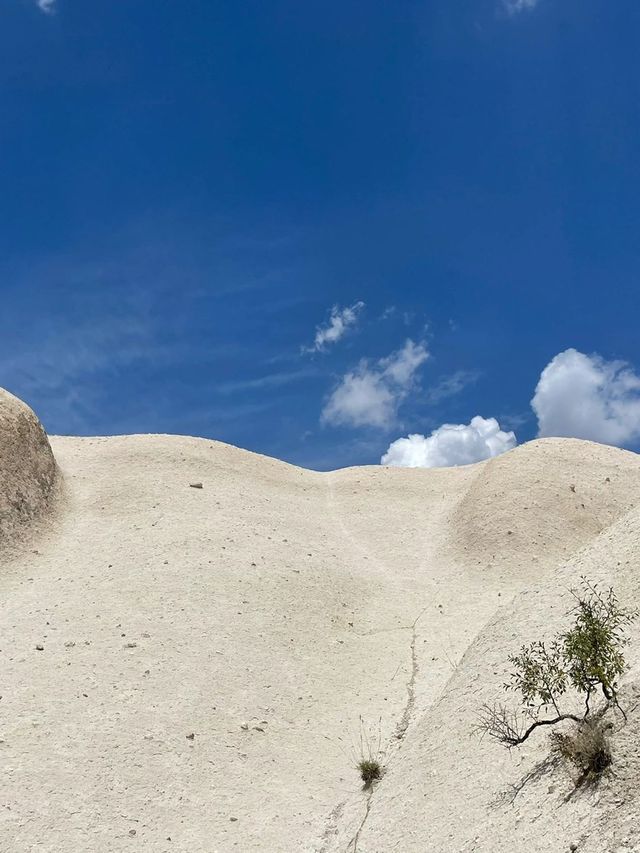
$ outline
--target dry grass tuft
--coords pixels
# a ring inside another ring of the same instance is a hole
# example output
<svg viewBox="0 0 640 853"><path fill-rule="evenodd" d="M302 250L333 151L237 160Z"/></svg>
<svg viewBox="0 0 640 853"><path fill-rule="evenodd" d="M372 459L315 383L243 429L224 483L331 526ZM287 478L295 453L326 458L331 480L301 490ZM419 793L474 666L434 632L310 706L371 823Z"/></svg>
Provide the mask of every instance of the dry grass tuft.
<svg viewBox="0 0 640 853"><path fill-rule="evenodd" d="M597 782L612 762L612 756L607 732L611 725L604 724L601 718L593 717L584 720L570 733L553 732L550 736L554 751L579 771L579 775L575 781L576 787L598 783Z"/></svg>
<svg viewBox="0 0 640 853"><path fill-rule="evenodd" d="M380 779L382 771L380 763L374 759L361 759L358 764L358 770L366 788L370 788L374 782Z"/></svg>
<svg viewBox="0 0 640 853"><path fill-rule="evenodd" d="M359 721L360 726L358 747L354 745L353 758L360 777L364 784L363 789L368 792L383 775L383 766L381 762L381 718L378 723L377 737L370 735L361 715Z"/></svg>

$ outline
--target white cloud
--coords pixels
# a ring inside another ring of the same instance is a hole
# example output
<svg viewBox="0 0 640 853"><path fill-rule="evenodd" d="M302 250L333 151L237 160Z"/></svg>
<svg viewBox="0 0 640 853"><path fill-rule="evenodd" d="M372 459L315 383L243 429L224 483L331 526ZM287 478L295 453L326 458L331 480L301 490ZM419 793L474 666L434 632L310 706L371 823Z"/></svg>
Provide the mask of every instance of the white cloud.
<svg viewBox="0 0 640 853"><path fill-rule="evenodd" d="M54 12L56 0L37 0L37 5L39 9L43 12L47 14L51 14Z"/></svg>
<svg viewBox="0 0 640 853"><path fill-rule="evenodd" d="M433 431L429 437L418 434L412 434L392 442L381 460L381 464L399 467L423 467L427 468L466 465L496 456L516 446L516 438L514 432L505 432L501 430L498 421L494 418L485 419L477 415L467 424L445 424Z"/></svg>
<svg viewBox="0 0 640 853"><path fill-rule="evenodd" d="M524 11L533 9L538 4L538 0L503 0L503 5L508 14L513 15Z"/></svg>
<svg viewBox="0 0 640 853"><path fill-rule="evenodd" d="M417 370L429 356L425 345L408 339L403 348L380 360L372 367L367 360L362 360L356 368L345 375L330 396L323 410L321 418L323 422L335 425L360 426L388 427L393 424L399 407L414 383Z"/></svg>
<svg viewBox="0 0 640 853"><path fill-rule="evenodd" d="M640 440L640 378L625 362L605 360L597 354L589 356L574 349L569 349L555 356L542 372L531 404L537 416L540 436L558 436L582 438L613 445L625 445Z"/></svg>
<svg viewBox="0 0 640 853"><path fill-rule="evenodd" d="M356 325L360 313L364 307L364 303L360 301L350 306L340 309L336 304L332 307L329 321L323 326L317 326L313 347L303 348L307 352L321 352L325 350L328 345L335 344L345 335L349 328Z"/></svg>

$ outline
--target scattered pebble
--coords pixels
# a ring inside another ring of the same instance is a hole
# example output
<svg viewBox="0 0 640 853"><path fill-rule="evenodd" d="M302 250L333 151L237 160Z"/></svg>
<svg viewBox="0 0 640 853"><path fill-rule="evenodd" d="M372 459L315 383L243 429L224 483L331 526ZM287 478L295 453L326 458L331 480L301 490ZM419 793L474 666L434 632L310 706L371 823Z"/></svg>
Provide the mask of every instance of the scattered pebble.
<svg viewBox="0 0 640 853"><path fill-rule="evenodd" d="M200 489L204 488L203 487L203 483L199 482L195 482L197 483L191 483L189 484L191 488Z"/></svg>
<svg viewBox="0 0 640 853"><path fill-rule="evenodd" d="M41 644L36 644L35 648L39 651L43 651L44 650L44 646Z"/></svg>

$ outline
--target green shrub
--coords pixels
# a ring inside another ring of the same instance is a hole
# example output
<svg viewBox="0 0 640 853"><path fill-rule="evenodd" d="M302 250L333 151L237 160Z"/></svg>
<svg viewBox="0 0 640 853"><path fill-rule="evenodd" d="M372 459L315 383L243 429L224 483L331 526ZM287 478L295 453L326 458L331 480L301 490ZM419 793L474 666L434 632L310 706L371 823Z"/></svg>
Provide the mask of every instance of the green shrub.
<svg viewBox="0 0 640 853"><path fill-rule="evenodd" d="M601 718L612 706L625 714L618 701L618 681L626 667L623 651L628 642L625 630L637 616L637 611L621 607L612 587L605 594L583 576L580 590L571 590L576 603L568 615L574 616L572 626L548 642L539 640L521 648L520 652L508 658L513 670L504 690L517 692L521 699L519 711L513 711L502 705L484 706L480 714L478 729L510 748L522 744L538 727L555 725L566 720L573 721L577 728L573 735L553 735L555 746L559 753L585 772L607 766L611 759ZM581 697L585 708L582 714L564 712L560 706L568 690ZM592 701L600 692L605 702L597 714L592 716Z"/></svg>

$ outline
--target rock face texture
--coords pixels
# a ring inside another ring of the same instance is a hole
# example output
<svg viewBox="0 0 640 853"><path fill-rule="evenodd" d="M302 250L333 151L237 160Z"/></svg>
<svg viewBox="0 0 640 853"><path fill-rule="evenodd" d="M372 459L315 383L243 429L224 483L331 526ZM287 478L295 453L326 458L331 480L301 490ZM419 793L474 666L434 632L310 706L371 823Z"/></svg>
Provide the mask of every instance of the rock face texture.
<svg viewBox="0 0 640 853"><path fill-rule="evenodd" d="M640 605L640 456L617 449L563 438L531 442L485 463L458 469L394 469L375 466L319 474L209 440L171 436L49 439L65 484L62 498L53 500L57 475L48 441L32 411L5 393L0 398L0 489L4 538L0 542L0 853L435 853L630 853L640 848L640 623L634 624L620 696L629 716L612 715L613 772L596 788L576 791L566 767L545 765L550 745L544 733L512 752L473 733L480 705L504 700L509 654L566 626L571 594L583 574L605 587L612 583L624 606ZM363 790L355 764L370 753L381 762L384 775L371 789Z"/></svg>
<svg viewBox="0 0 640 853"><path fill-rule="evenodd" d="M0 542L7 541L24 532L27 525L40 517L50 504L56 478L56 465L47 436L37 417L29 407L7 391L0 389Z"/></svg>

